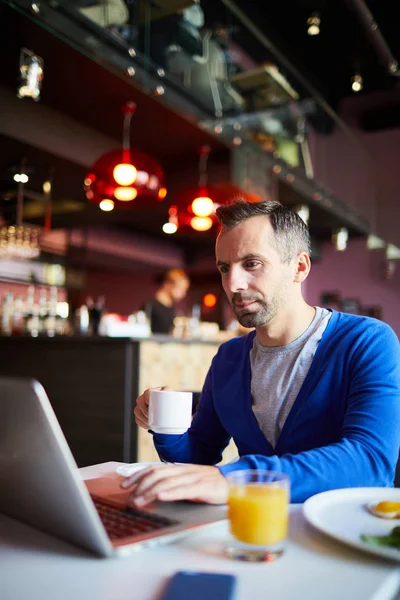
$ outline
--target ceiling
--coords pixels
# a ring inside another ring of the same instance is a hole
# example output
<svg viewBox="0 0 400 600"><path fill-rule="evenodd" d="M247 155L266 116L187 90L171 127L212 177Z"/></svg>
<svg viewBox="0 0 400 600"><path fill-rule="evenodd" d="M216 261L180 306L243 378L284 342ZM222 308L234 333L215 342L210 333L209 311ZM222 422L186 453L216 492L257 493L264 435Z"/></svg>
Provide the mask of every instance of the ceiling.
<svg viewBox="0 0 400 600"><path fill-rule="evenodd" d="M278 48L319 92L335 107L342 98L355 94L351 91L351 77L356 70L361 72L364 80L364 93L377 90L389 90L400 86L400 78L389 74L387 66L383 64L355 7L363 5L371 12L393 56L400 61L400 38L399 34L400 12L400 1L365 0L282 0L270 2L263 0L235 0L235 2L258 27L261 32ZM233 37L246 48L251 49L251 54L261 62L268 60L268 52L250 36L244 25L240 25ZM307 31L307 20L316 10L321 16L321 30L319 36L308 36ZM291 73L287 70L286 75L300 91L304 93L302 86L297 85ZM218 2L211 3L206 0L205 5L218 5Z"/></svg>
<svg viewBox="0 0 400 600"><path fill-rule="evenodd" d="M133 100L139 107L132 123L132 141L136 147L157 157L165 168L168 177L174 178L173 192L180 188L176 173L196 172L197 150L201 144L210 144L217 162L229 164L229 151L223 142L197 127L193 118L172 110L156 98L145 93L132 82L114 71L103 67L8 7L1 5L0 34L1 43L7 46L8 60L3 61L0 83L14 89L16 85L17 60L21 46L30 47L45 59L45 84L42 89L41 104L59 111L115 140L117 146L121 141L121 106L127 100ZM359 21L345 0L326 1L318 0L281 0L277 2L246 0L246 11L262 30L288 57L304 75L334 106L349 93L349 84L355 55L362 54L365 89L394 89L398 80L387 74L371 45L364 36ZM0 135L0 210L6 219L15 211L16 186L12 181L11 169L25 156L33 169L25 205L27 217L33 222L43 223L43 202L34 194L41 194L41 188L50 168L54 169L53 227L69 227L111 225L133 232L141 232L159 238L162 223L166 220L168 203L137 206L135 210L117 209L110 213L102 213L95 205L87 203L81 187L85 169L69 160L59 158L56 147L53 155L35 147ZM198 253L212 253L214 234L200 234L186 231L164 239L171 244L178 244L185 248L189 261ZM332 231L344 224L324 208L312 207L310 229L313 235L320 240L329 239ZM394 22L400 9L386 3L384 9L371 0L371 9L377 8L376 16L395 54L400 42L394 34ZM261 62L271 59L272 55L249 35L245 27L239 24L234 36L252 56ZM321 10L322 22L320 37L310 38L306 33L306 20L314 9ZM203 0L208 23L226 18L226 10L221 10L222 4L213 0ZM291 206L301 203L302 197L284 184L281 188L282 201ZM307 92L288 74L294 85L306 96ZM242 0L236 4L245 6Z"/></svg>

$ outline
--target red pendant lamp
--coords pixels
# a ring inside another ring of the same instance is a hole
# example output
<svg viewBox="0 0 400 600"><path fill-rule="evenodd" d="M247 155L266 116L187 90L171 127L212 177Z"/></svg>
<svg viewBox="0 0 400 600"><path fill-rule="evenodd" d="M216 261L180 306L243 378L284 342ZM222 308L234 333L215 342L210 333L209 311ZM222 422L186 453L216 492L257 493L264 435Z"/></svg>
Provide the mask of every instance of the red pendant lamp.
<svg viewBox="0 0 400 600"><path fill-rule="evenodd" d="M208 145L200 146L199 153L199 180L197 186L183 190L179 198L179 206L175 205L170 206L168 222L163 225L163 229L164 233L174 233L180 228L184 227L200 232L209 230L216 224L215 211L217 207L213 194L213 187L208 186L208 179L207 164L211 149Z"/></svg>
<svg viewBox="0 0 400 600"><path fill-rule="evenodd" d="M205 232L216 228L218 224L215 212L219 206L240 198L250 202L258 202L263 199L257 195L247 193L238 186L228 183L224 183L208 186L208 173L207 168L208 160L211 150L210 146L202 146L199 150L199 180L197 186L186 188L179 193L178 202L170 206L168 220L162 227L165 234L173 234L182 229L191 230L195 232Z"/></svg>
<svg viewBox="0 0 400 600"><path fill-rule="evenodd" d="M104 211L111 211L116 206L134 206L143 200L152 200L161 201L166 197L167 191L164 185L164 173L158 162L147 154L130 148L130 126L132 117L136 110L136 105L132 102L127 102L123 107L124 118L123 127L123 145L122 150L115 150L102 155L94 164L84 180L84 189L88 200L99 205L100 209ZM135 199L135 205L131 204Z"/></svg>

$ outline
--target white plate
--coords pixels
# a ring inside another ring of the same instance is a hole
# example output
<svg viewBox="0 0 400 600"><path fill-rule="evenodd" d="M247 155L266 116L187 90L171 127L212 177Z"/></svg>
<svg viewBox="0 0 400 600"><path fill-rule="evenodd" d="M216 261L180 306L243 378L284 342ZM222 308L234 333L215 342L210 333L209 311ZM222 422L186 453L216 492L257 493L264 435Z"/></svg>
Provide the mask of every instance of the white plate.
<svg viewBox="0 0 400 600"><path fill-rule="evenodd" d="M308 499L303 506L303 513L308 522L320 531L339 541L358 549L383 557L400 561L400 550L393 548L374 546L362 541L361 534L380 535L386 535L396 526L400 526L400 519L384 519L371 515L364 505L371 503L377 503L381 501L395 501L400 502L400 489L394 488L350 488L329 491L318 494Z"/></svg>

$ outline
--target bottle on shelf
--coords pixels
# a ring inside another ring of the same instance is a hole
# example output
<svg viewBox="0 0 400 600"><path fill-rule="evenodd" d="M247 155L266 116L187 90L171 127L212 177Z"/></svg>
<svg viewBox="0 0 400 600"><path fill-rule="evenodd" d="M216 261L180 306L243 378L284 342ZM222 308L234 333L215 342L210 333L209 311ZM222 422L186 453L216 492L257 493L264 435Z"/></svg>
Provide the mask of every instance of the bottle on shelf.
<svg viewBox="0 0 400 600"><path fill-rule="evenodd" d="M30 333L31 321L33 316L35 299L35 286L30 285L27 290L24 312L24 333L29 335Z"/></svg>
<svg viewBox="0 0 400 600"><path fill-rule="evenodd" d="M43 335L47 335L47 329L46 331L48 313L47 292L46 288L41 288L39 296L39 334Z"/></svg>
<svg viewBox="0 0 400 600"><path fill-rule="evenodd" d="M54 337L56 333L57 321L56 323L57 312L58 292L57 287L53 286L50 289L50 294L48 303L47 308L47 314L45 322L45 334L50 337Z"/></svg>
<svg viewBox="0 0 400 600"><path fill-rule="evenodd" d="M99 296L94 304L89 308L90 326L90 331L92 335L99 335L99 329L101 320L104 310L105 299L104 296Z"/></svg>
<svg viewBox="0 0 400 600"><path fill-rule="evenodd" d="M13 306L13 295L11 292L7 292L3 299L1 310L1 322L0 326L1 332L3 336L12 336L12 328Z"/></svg>
<svg viewBox="0 0 400 600"><path fill-rule="evenodd" d="M12 331L11 335L16 336L23 335L24 331L24 306L22 296L18 295L14 301L14 305L12 311L12 316L11 320L12 324Z"/></svg>

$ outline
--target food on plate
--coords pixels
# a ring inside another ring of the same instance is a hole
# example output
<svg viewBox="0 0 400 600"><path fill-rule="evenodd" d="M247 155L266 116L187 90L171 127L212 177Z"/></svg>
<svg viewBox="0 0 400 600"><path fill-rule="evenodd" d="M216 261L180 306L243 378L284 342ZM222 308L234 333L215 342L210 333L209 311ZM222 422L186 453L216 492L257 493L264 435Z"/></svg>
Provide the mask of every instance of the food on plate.
<svg viewBox="0 0 400 600"><path fill-rule="evenodd" d="M400 526L395 526L388 535L382 536L377 536L366 534L362 534L361 537L362 540L367 543L376 546L385 546L398 549L400 550Z"/></svg>
<svg viewBox="0 0 400 600"><path fill-rule="evenodd" d="M366 507L369 512L375 516L386 519L393 519L400 518L400 502L386 501L382 501L378 503L368 504L367 503Z"/></svg>

